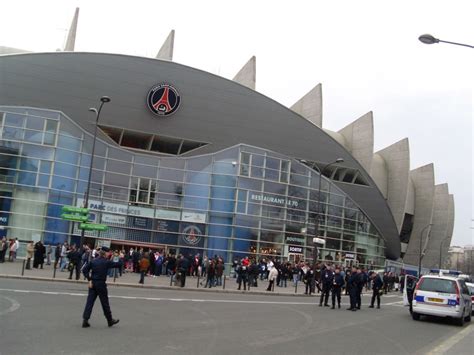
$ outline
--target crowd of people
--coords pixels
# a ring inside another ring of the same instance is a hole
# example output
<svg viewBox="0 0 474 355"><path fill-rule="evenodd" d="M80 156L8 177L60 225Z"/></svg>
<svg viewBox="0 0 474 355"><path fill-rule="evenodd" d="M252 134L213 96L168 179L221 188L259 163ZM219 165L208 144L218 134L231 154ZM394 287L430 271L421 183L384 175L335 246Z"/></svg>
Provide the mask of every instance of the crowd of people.
<svg viewBox="0 0 474 355"><path fill-rule="evenodd" d="M13 262L16 260L18 250L20 245L18 239L19 238L10 238L8 241L6 237L2 237L0 241L0 263L4 263L8 254L8 261Z"/></svg>

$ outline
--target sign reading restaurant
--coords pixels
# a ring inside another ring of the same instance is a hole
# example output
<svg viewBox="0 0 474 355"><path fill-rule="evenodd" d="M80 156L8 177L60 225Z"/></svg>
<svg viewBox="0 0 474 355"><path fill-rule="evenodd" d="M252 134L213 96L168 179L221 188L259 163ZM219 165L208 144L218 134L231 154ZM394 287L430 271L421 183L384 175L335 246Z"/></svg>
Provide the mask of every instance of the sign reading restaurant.
<svg viewBox="0 0 474 355"><path fill-rule="evenodd" d="M277 197L269 195L261 194L256 194L252 193L249 198L254 201L261 201L269 203L271 203L284 206L285 205L289 206L290 207L298 207L299 202L296 200L292 200L282 197Z"/></svg>

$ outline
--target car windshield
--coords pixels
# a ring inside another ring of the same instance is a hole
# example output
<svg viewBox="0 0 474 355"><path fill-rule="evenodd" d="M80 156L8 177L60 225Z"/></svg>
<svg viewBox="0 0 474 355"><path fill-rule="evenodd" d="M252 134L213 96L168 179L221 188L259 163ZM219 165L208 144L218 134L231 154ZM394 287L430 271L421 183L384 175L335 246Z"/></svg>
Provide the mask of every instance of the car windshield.
<svg viewBox="0 0 474 355"><path fill-rule="evenodd" d="M428 278L424 278L419 288L419 290L424 291L428 291L442 293L448 293L452 294L456 293L456 290L455 281L444 279Z"/></svg>

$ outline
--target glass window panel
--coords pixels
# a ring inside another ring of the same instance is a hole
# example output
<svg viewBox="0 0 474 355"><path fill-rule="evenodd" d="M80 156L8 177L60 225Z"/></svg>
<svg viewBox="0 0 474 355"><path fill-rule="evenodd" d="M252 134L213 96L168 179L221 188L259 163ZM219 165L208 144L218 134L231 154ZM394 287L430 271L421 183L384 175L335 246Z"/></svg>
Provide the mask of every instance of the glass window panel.
<svg viewBox="0 0 474 355"><path fill-rule="evenodd" d="M44 119L40 117L31 116L27 116L26 121L26 128L33 130L36 130L43 131L44 127Z"/></svg>
<svg viewBox="0 0 474 355"><path fill-rule="evenodd" d="M56 161L64 162L76 165L77 164L78 164L79 157L79 153L72 151L60 149L56 149Z"/></svg>
<svg viewBox="0 0 474 355"><path fill-rule="evenodd" d="M34 186L36 185L36 180L37 174L35 173L23 172L19 172L18 175L18 184Z"/></svg>
<svg viewBox="0 0 474 355"><path fill-rule="evenodd" d="M3 129L2 138L4 139L8 139L23 140L24 134L24 130L20 128L9 127L5 127L4 125Z"/></svg>
<svg viewBox="0 0 474 355"><path fill-rule="evenodd" d="M244 176L248 176L249 175L250 157L250 153L245 152L241 152L241 160L240 171L240 175Z"/></svg>
<svg viewBox="0 0 474 355"><path fill-rule="evenodd" d="M248 203L247 210L247 214L252 215L254 215L259 216L261 213L261 205L259 204L252 203Z"/></svg>
<svg viewBox="0 0 474 355"><path fill-rule="evenodd" d="M282 219L269 218L265 218L261 217L261 228L264 229L276 231L282 231L284 228L284 220ZM268 216L267 215L267 214L263 212L262 211L262 216ZM273 214L277 216L277 213Z"/></svg>
<svg viewBox="0 0 474 355"><path fill-rule="evenodd" d="M24 133L24 139L29 142L38 143L40 143L40 145L43 141L43 132L34 131L30 130L25 130Z"/></svg>
<svg viewBox="0 0 474 355"><path fill-rule="evenodd" d="M39 186L45 187L49 187L49 185L50 175L47 175L39 174L38 183Z"/></svg>
<svg viewBox="0 0 474 355"><path fill-rule="evenodd" d="M76 176L77 167L72 165L67 164L58 162L55 162L54 167L54 175L64 176L72 178L75 178Z"/></svg>
<svg viewBox="0 0 474 355"><path fill-rule="evenodd" d="M344 233L343 235L342 246L342 250L345 251L354 251L355 245L355 236L351 234L348 234Z"/></svg>
<svg viewBox="0 0 474 355"><path fill-rule="evenodd" d="M252 162L251 171L251 175L252 177L261 178L263 177L263 168L262 168L264 164L264 156L263 156L255 154L252 155L251 164Z"/></svg>
<svg viewBox="0 0 474 355"><path fill-rule="evenodd" d="M197 158L189 159L188 158L186 165L186 169L189 171L205 171L209 172L211 171L212 161L212 156L206 156Z"/></svg>
<svg viewBox="0 0 474 355"><path fill-rule="evenodd" d="M260 242L259 247L260 255L263 257L268 256L277 257L282 255L282 251L283 247L281 244Z"/></svg>
<svg viewBox="0 0 474 355"><path fill-rule="evenodd" d="M5 116L5 124L6 126L17 127L23 127L25 118L23 115L19 114L10 113L6 113Z"/></svg>
<svg viewBox="0 0 474 355"><path fill-rule="evenodd" d="M161 180L176 181L183 181L184 177L184 172L183 170L173 169L168 169L160 166L159 171L159 179Z"/></svg>
<svg viewBox="0 0 474 355"><path fill-rule="evenodd" d="M124 187L128 188L129 184L129 176L127 175L114 174L114 173L107 172L106 174L105 172L105 184L108 185Z"/></svg>
<svg viewBox="0 0 474 355"><path fill-rule="evenodd" d="M48 118L53 118L58 119L59 115L59 113L57 112L47 110L37 109L33 109L29 108L25 111L28 115L37 116Z"/></svg>
<svg viewBox="0 0 474 355"><path fill-rule="evenodd" d="M46 126L45 130L46 132L55 133L57 132L58 122L54 120L46 120Z"/></svg>
<svg viewBox="0 0 474 355"><path fill-rule="evenodd" d="M156 178L157 174L157 166L153 166L137 164L135 163L133 166L133 170L132 175L135 176L139 177Z"/></svg>
<svg viewBox="0 0 474 355"><path fill-rule="evenodd" d="M118 161L116 160L108 159L107 162L107 171L125 174L129 175L130 173L131 163Z"/></svg>
<svg viewBox="0 0 474 355"><path fill-rule="evenodd" d="M258 192L262 190L262 181L260 180L253 179L249 178L245 178L241 177L240 179L239 177L238 186L241 188L247 189L249 190L258 191Z"/></svg>
<svg viewBox="0 0 474 355"><path fill-rule="evenodd" d="M81 146L81 140L77 138L62 135L58 135L58 146L64 148L75 151L79 151Z"/></svg>
<svg viewBox="0 0 474 355"><path fill-rule="evenodd" d="M53 176L52 179L52 188L60 190L69 191L74 191L74 189L75 183L73 179L70 179L61 177Z"/></svg>
<svg viewBox="0 0 474 355"><path fill-rule="evenodd" d="M32 172L36 172L38 171L39 161L36 159L34 159L26 157L22 157L20 161L20 170L30 171Z"/></svg>
<svg viewBox="0 0 474 355"><path fill-rule="evenodd" d="M236 185L236 178L235 176L227 175L217 175L213 174L212 177L211 184L214 186L218 186L235 187Z"/></svg>
<svg viewBox="0 0 474 355"><path fill-rule="evenodd" d="M46 160L53 160L53 156L54 150L53 148L38 146L39 145L34 145L26 144L27 143L23 144L23 148L22 153L27 156L39 158Z"/></svg>
<svg viewBox="0 0 474 355"><path fill-rule="evenodd" d="M290 175L290 184L295 185L304 186L308 186L308 182L309 182L308 176L304 176L296 173L292 171L292 172Z"/></svg>

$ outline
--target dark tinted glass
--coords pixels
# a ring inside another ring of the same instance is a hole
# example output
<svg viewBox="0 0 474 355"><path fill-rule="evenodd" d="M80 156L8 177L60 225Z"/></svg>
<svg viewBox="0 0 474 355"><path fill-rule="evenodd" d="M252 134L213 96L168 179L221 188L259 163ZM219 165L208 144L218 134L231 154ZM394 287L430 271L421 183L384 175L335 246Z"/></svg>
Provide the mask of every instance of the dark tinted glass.
<svg viewBox="0 0 474 355"><path fill-rule="evenodd" d="M452 294L456 293L456 290L455 281L443 279L428 278L424 278L420 286L419 285L419 290L426 291L442 293L448 293Z"/></svg>

